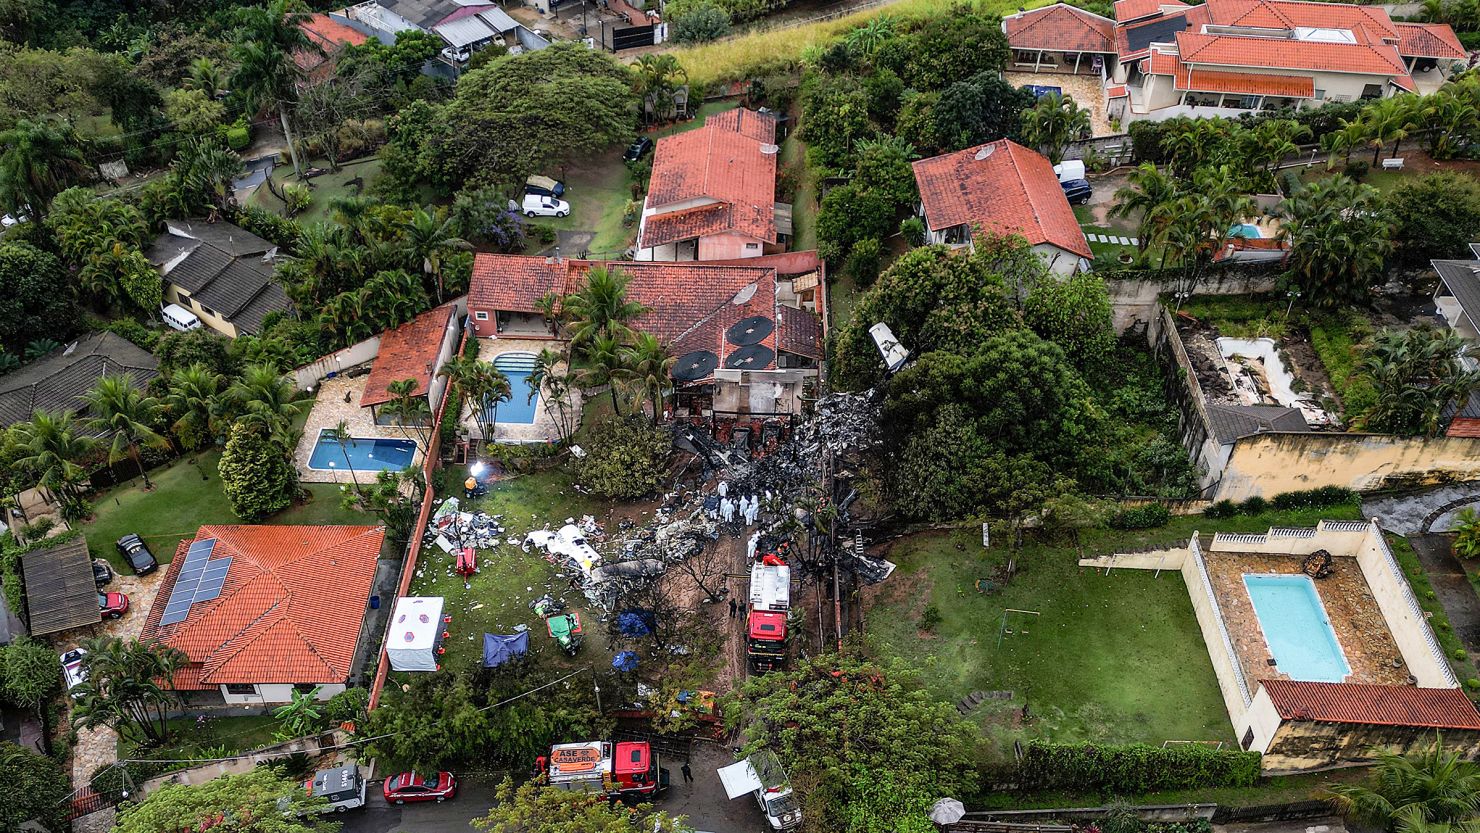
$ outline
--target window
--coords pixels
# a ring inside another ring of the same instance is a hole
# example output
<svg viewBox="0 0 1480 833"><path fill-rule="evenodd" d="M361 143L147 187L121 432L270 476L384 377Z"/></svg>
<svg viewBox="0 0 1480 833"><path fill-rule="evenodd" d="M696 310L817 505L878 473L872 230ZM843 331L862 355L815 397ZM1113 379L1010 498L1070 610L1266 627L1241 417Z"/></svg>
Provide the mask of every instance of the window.
<svg viewBox="0 0 1480 833"><path fill-rule="evenodd" d="M308 694L314 692L320 685L309 683L302 683L300 684L295 684L294 687L295 692L302 694Z"/></svg>
<svg viewBox="0 0 1480 833"><path fill-rule="evenodd" d="M1381 98L1383 93L1383 87L1379 84L1366 84L1363 89L1360 98L1364 100Z"/></svg>
<svg viewBox="0 0 1480 833"><path fill-rule="evenodd" d="M257 693L255 684L225 684L227 694L236 695L254 695Z"/></svg>
<svg viewBox="0 0 1480 833"><path fill-rule="evenodd" d="M759 248L759 243L745 243L745 250L753 250Z"/></svg>
<svg viewBox="0 0 1480 833"><path fill-rule="evenodd" d="M1241 740L1241 745L1243 749L1247 751L1254 741L1254 733L1252 727L1249 727L1246 731Z"/></svg>
<svg viewBox="0 0 1480 833"><path fill-rule="evenodd" d="M474 316L476 320L483 321L489 320L488 312L479 310L475 312Z"/></svg>

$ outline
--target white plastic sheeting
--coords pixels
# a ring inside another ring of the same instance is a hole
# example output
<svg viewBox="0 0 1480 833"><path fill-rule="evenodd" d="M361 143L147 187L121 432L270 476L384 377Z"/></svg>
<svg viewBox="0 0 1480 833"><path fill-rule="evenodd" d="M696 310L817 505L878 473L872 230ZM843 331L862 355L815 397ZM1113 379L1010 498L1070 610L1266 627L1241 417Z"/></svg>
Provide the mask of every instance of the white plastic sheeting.
<svg viewBox="0 0 1480 833"><path fill-rule="evenodd" d="M392 613L390 632L387 639L387 657L394 671L435 671L438 665L436 651L437 642L443 626L442 617L444 602L443 597L400 597Z"/></svg>

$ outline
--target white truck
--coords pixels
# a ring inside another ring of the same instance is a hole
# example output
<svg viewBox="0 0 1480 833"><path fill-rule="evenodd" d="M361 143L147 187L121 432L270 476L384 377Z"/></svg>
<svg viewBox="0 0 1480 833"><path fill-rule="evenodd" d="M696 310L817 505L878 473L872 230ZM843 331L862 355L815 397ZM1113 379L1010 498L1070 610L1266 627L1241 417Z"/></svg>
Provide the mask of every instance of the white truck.
<svg viewBox="0 0 1480 833"><path fill-rule="evenodd" d="M790 592L790 570L785 564L769 564L760 560L752 565L747 614L747 658L752 673L764 673L778 668L785 664L787 653L787 620Z"/></svg>
<svg viewBox="0 0 1480 833"><path fill-rule="evenodd" d="M775 754L769 750L763 750L736 763L716 770L728 795L731 800L747 793L753 794L766 818L770 829L778 831L795 829L802 823L802 812L785 772Z"/></svg>

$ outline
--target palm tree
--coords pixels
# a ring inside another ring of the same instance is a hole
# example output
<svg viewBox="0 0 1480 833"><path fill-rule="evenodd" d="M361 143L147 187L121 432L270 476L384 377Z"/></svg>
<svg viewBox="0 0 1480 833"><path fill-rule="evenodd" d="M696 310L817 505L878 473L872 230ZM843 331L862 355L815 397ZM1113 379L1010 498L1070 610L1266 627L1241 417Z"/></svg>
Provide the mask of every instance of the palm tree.
<svg viewBox="0 0 1480 833"><path fill-rule="evenodd" d="M1375 336L1358 365L1358 372L1371 382L1377 393L1376 402L1367 416L1367 427L1371 430L1408 436L1437 434L1442 426L1444 409L1449 403L1465 399L1480 386L1480 371L1463 370L1457 358L1474 352L1464 339L1452 330L1420 326L1405 330L1384 330Z"/></svg>
<svg viewBox="0 0 1480 833"><path fill-rule="evenodd" d="M287 429L304 408L302 403L295 401L296 393L290 382L272 366L256 364L246 367L241 377L231 385L226 394L227 399L236 405L240 414L238 421L257 426L279 441L285 441L288 436Z"/></svg>
<svg viewBox="0 0 1480 833"><path fill-rule="evenodd" d="M424 446L429 446L431 431L432 413L426 397L414 395L419 383L414 378L389 382L386 391L394 398L382 407L382 412L394 419L408 438L412 437L411 431L415 431L417 436L412 440Z"/></svg>
<svg viewBox="0 0 1480 833"><path fill-rule="evenodd" d="M1327 170L1334 168L1335 156L1338 152L1343 153L1344 164L1350 164L1351 152L1366 141L1367 125L1359 118L1354 120L1339 119L1340 127L1321 138L1322 149L1328 153Z"/></svg>
<svg viewBox="0 0 1480 833"><path fill-rule="evenodd" d="M419 260L423 274L435 283L437 304L443 303L442 260L445 254L458 250L468 250L472 247L462 238L456 234L457 223L443 208L430 211L418 208L413 212L405 231L407 248L414 259Z"/></svg>
<svg viewBox="0 0 1480 833"><path fill-rule="evenodd" d="M639 333L635 337L631 346L625 349L623 359L623 372L626 377L632 379L637 388L645 393L651 405L653 424L657 424L661 416L664 391L671 387L671 372L675 361L661 341L651 333Z"/></svg>
<svg viewBox="0 0 1480 833"><path fill-rule="evenodd" d="M1183 298L1190 296L1197 286L1202 275L1227 237L1229 228L1258 211L1253 199L1246 194L1240 177L1229 165L1196 170L1191 188L1176 199L1169 208L1171 219L1165 234L1163 264L1169 257L1180 266L1178 294Z"/></svg>
<svg viewBox="0 0 1480 833"><path fill-rule="evenodd" d="M563 308L570 321L570 336L572 344L579 347L602 336L617 340L625 339L630 332L628 323L650 310L638 302L628 300L626 291L630 278L620 270L598 266L588 270L584 284L578 291L564 300Z"/></svg>
<svg viewBox="0 0 1480 833"><path fill-rule="evenodd" d="M1143 163L1128 175L1129 185L1118 190L1115 195L1115 203L1110 212L1111 216L1127 217L1138 216L1138 248L1143 254L1153 242L1162 239L1173 218L1170 208L1179 196L1179 186L1176 180L1160 171L1156 166L1150 163Z"/></svg>
<svg viewBox="0 0 1480 833"><path fill-rule="evenodd" d="M188 69L186 78L182 80L182 88L201 91L211 98L217 98L226 89L227 81L227 75L223 68L209 57L199 57L192 62Z"/></svg>
<svg viewBox="0 0 1480 833"><path fill-rule="evenodd" d="M561 304L562 298L555 292L551 291L546 293L535 301L536 308L545 320L552 335L558 335L561 327L562 309Z"/></svg>
<svg viewBox="0 0 1480 833"><path fill-rule="evenodd" d="M1281 203L1276 212L1284 219L1279 232L1280 238L1290 242L1289 268L1307 303L1320 307L1331 307L1359 302L1367 297L1369 288L1381 273L1393 245L1391 238L1392 225L1381 210L1381 194L1375 189L1339 175L1306 185Z"/></svg>
<svg viewBox="0 0 1480 833"><path fill-rule="evenodd" d="M1480 111L1473 102L1457 95L1446 93L1447 85L1432 97L1436 99L1428 116L1430 139L1429 153L1436 159L1450 159L1456 154L1459 139L1473 134L1480 125ZM1466 81L1474 76L1465 76Z"/></svg>
<svg viewBox="0 0 1480 833"><path fill-rule="evenodd" d="M1260 123L1255 129L1242 133L1248 138L1241 155L1251 164L1261 165L1265 171L1269 171L1287 157L1299 151L1299 143L1309 138L1313 134L1309 127L1291 119L1275 119Z"/></svg>
<svg viewBox="0 0 1480 833"><path fill-rule="evenodd" d="M175 701L172 681L176 673L187 664L188 659L182 651L159 643L144 643L104 636L87 640L84 644L87 651L84 661L85 680L72 690L77 702L71 719L75 728L91 728L104 725L112 727L125 737L156 742L165 740L168 734L167 713Z"/></svg>
<svg viewBox="0 0 1480 833"><path fill-rule="evenodd" d="M328 431L330 438L334 440L340 448L350 474L356 495L362 495L352 461L348 453L348 448L353 442L353 438L346 421L340 420L336 426Z"/></svg>
<svg viewBox="0 0 1480 833"><path fill-rule="evenodd" d="M885 13L871 19L867 23L852 30L845 36L844 41L851 51L864 57L872 57L883 44L895 36L895 19Z"/></svg>
<svg viewBox="0 0 1480 833"><path fill-rule="evenodd" d="M221 388L225 377L213 372L203 364L196 363L176 371L169 379L165 405L174 420L169 428L185 450L195 452L206 438L214 439L220 432Z"/></svg>
<svg viewBox="0 0 1480 833"><path fill-rule="evenodd" d="M675 92L688 81L686 71L675 55L668 53L642 55L632 67L637 75L637 91L644 104L644 111L650 110L656 114L667 115L675 102Z"/></svg>
<svg viewBox="0 0 1480 833"><path fill-rule="evenodd" d="M546 394L542 400L547 413L555 419L562 440L568 438L573 430L571 418L571 375L567 372L558 372L560 367L567 364L567 357L564 353L544 347L537 356L535 365L526 381L529 391L528 396L530 401L536 398L543 390Z"/></svg>
<svg viewBox="0 0 1480 833"><path fill-rule="evenodd" d="M320 47L300 26L309 18L300 8L299 0L270 0L263 6L247 6L237 10L238 39L233 53L238 65L232 80L233 91L241 95L251 109L261 110L275 104L295 171L300 178L304 175L288 116L289 110L296 97L302 71L294 59L294 52L322 54Z"/></svg>
<svg viewBox="0 0 1480 833"><path fill-rule="evenodd" d="M26 215L37 222L43 219L53 198L62 191L85 178L90 170L82 153L79 140L71 127L56 119L19 119L12 128L0 133L0 210L17 216Z"/></svg>
<svg viewBox="0 0 1480 833"><path fill-rule="evenodd" d="M162 407L156 398L144 395L129 376L107 376L100 379L92 390L82 396L91 416L88 424L92 430L110 435L109 462L115 463L129 456L134 460L143 479L145 491L153 488L142 459L141 448L146 445L158 449L168 449L169 442L152 427L159 422Z"/></svg>
<svg viewBox="0 0 1480 833"><path fill-rule="evenodd" d="M438 371L439 375L446 377L457 392L461 401L467 404L485 442L493 442L495 437L497 404L512 399L512 388L508 378L490 364L468 356L458 356L451 359Z"/></svg>
<svg viewBox="0 0 1480 833"><path fill-rule="evenodd" d="M598 387L604 384L608 386L614 415L621 416L617 392L618 384L626 369L624 348L617 339L609 335L597 335L591 341L586 353L587 365L579 374L580 385L584 388Z"/></svg>
<svg viewBox="0 0 1480 833"><path fill-rule="evenodd" d="M1480 808L1480 771L1459 753L1445 751L1437 734L1433 743L1423 750L1405 755L1389 752L1379 753L1369 784L1333 784L1328 787L1338 808L1344 815L1374 827L1416 833L1426 833L1430 829L1419 825L1471 822Z"/></svg>
<svg viewBox="0 0 1480 833"><path fill-rule="evenodd" d="M1080 109L1075 101L1058 93L1048 93L1037 100L1034 106L1022 112L1022 132L1027 143L1037 147L1055 166L1062 161L1064 149L1071 142L1089 134L1091 127L1089 111Z"/></svg>
<svg viewBox="0 0 1480 833"><path fill-rule="evenodd" d="M39 484L55 496L62 504L64 517L81 517L81 485L87 474L77 463L96 446L93 438L78 434L73 416L69 413L52 413L37 410L29 421L15 424L11 429L11 438L18 453L15 463L36 473Z"/></svg>

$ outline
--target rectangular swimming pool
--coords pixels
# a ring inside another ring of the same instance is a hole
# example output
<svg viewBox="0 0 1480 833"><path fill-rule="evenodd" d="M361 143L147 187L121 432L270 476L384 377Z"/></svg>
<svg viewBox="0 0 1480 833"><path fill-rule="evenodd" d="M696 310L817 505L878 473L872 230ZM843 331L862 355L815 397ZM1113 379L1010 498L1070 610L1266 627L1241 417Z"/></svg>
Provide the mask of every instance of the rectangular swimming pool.
<svg viewBox="0 0 1480 833"><path fill-rule="evenodd" d="M511 395L509 400L500 403L486 415L488 419L499 423L528 425L534 423L538 412L539 394L531 395L529 380L537 364L537 359L532 353L504 353L493 360L494 367L508 379Z"/></svg>
<svg viewBox="0 0 1480 833"><path fill-rule="evenodd" d="M332 429L321 429L309 461L309 469L331 471L345 470L352 466L355 472L400 471L410 466L415 456L416 442L409 440L374 438L354 438L342 446L333 438Z"/></svg>
<svg viewBox="0 0 1480 833"><path fill-rule="evenodd" d="M1261 629L1279 670L1294 680L1325 682L1342 682L1351 671L1311 578L1304 575L1272 574L1246 574L1243 578Z"/></svg>

